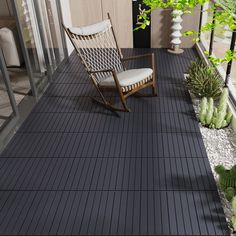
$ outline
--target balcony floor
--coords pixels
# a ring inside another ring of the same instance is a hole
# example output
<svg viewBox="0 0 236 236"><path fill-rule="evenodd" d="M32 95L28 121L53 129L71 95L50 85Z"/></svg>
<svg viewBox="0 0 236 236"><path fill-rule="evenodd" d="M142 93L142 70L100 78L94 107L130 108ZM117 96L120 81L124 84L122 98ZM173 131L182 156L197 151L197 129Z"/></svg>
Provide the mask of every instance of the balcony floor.
<svg viewBox="0 0 236 236"><path fill-rule="evenodd" d="M157 60L159 97L153 98L129 98L128 102L132 113L122 113L119 117L91 102L88 95L96 95L95 90L89 81L75 54L71 56L70 63L63 66L57 74L55 82L51 85L2 154L0 160L0 234L19 234L24 235L31 234L64 234L99 235L103 234L152 235L230 235L224 216L217 190L190 97L183 83L183 75L190 61L197 56L194 50L188 49L181 55L170 55L163 49L154 50ZM125 50L126 55L145 53L149 50ZM139 66L145 66L146 62L140 62ZM137 66L136 62L128 67Z"/></svg>

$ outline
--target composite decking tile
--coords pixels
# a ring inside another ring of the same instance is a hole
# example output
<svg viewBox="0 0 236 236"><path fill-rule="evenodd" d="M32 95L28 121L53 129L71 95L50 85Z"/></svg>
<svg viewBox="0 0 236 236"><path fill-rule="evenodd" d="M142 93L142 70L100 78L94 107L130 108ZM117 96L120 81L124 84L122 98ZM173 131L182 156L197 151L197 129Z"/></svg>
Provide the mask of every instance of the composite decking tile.
<svg viewBox="0 0 236 236"><path fill-rule="evenodd" d="M91 81L86 71L82 72L76 73L65 74L67 73L56 73L54 77L55 77L53 84L91 84Z"/></svg>
<svg viewBox="0 0 236 236"><path fill-rule="evenodd" d="M71 158L67 159L57 158L18 158L13 161L13 159L1 158L0 163L2 166L0 170L1 177L0 182L0 190L43 190L48 191L52 190L107 191L133 191L140 190L144 191L161 190L193 190L198 191L209 190L215 191L216 186L209 168L209 164L207 159L193 158L105 158Z"/></svg>
<svg viewBox="0 0 236 236"><path fill-rule="evenodd" d="M83 83L64 83L52 84L48 89L45 94L46 96L53 97L78 97L99 96L93 84L89 83L85 83L81 82ZM162 97L180 97L189 98L189 94L185 87L184 83L169 84L164 81L160 81L160 82L157 86L157 90L158 94ZM114 96L115 96L115 93L108 93L110 94ZM180 78L181 81L184 78ZM149 91L148 89L145 90Z"/></svg>
<svg viewBox="0 0 236 236"><path fill-rule="evenodd" d="M43 97L36 106L33 111L33 113L66 113L70 112L81 113L94 113L94 115L102 113L102 114L113 115L114 117L114 114L108 111L104 110L104 108L99 106L91 101L90 97ZM153 98L128 98L127 103L130 108L132 112L139 113L158 113L162 112L169 113L193 113L194 111L190 100L184 97L179 98L173 97L155 97Z"/></svg>
<svg viewBox="0 0 236 236"><path fill-rule="evenodd" d="M18 133L38 133L47 132L76 133L91 133L89 132L97 133L101 132L118 133L156 133L160 132L165 133L180 133L199 132L198 122L194 114L176 113L158 113L154 115L151 115L147 113L135 113L123 114L119 117L115 116L110 116L106 114L97 114L95 117L93 113L33 113L25 124L19 129ZM124 123L129 123L129 126L125 127Z"/></svg>
<svg viewBox="0 0 236 236"><path fill-rule="evenodd" d="M14 150L8 147L1 156L4 157L50 157L55 158L59 157L63 158L100 157L98 158L111 157L137 157L150 158L152 157L159 158L163 157L168 158L176 157L177 158L207 158L207 156L203 141L198 137L202 137L200 133L120 133L111 133L103 131L105 133L62 133L58 132L46 133L20 133L16 134L13 143L16 143ZM72 143L68 143L68 140L74 140ZM70 148L67 147L70 144Z"/></svg>
<svg viewBox="0 0 236 236"><path fill-rule="evenodd" d="M85 113L83 112L92 113L104 113L108 114L108 112L103 110L105 109L92 102L90 98L86 97L87 98L81 97L42 97L37 106L33 109L33 113L61 113L68 112Z"/></svg>
<svg viewBox="0 0 236 236"><path fill-rule="evenodd" d="M64 234L69 235L89 235L93 234L100 235L113 235L117 234L138 235L228 235L227 224L220 219L224 217L217 193L213 191L119 191L33 191L29 192L25 191L17 191L5 192L0 191L0 196L4 203L0 210L0 234L16 234L25 235L29 234L46 235Z"/></svg>
<svg viewBox="0 0 236 236"><path fill-rule="evenodd" d="M189 92L187 91L185 86L186 86L183 82L181 83L171 84L164 82L163 83L159 83L157 87L158 87L159 96L164 97L183 97L189 99Z"/></svg>
<svg viewBox="0 0 236 236"><path fill-rule="evenodd" d="M157 63L157 85L158 97L149 98L132 96L126 101L132 112L115 114L92 102L90 96L98 96L76 54L72 53L67 63L61 66L54 75L54 80L0 156L0 234L15 235L125 235L230 235L222 209L217 189L190 96L184 82L184 75L190 62L198 56L194 49L186 49L182 55L170 55L165 49L124 49L124 57L153 52ZM146 59L127 62L127 68L150 67L149 63ZM115 103L119 101L115 93L106 93L107 99ZM141 92L150 92L149 88Z"/></svg>
<svg viewBox="0 0 236 236"><path fill-rule="evenodd" d="M83 97L88 96L99 96L99 95L92 84L52 84L48 89L45 94L45 96L60 97L72 97L79 96Z"/></svg>

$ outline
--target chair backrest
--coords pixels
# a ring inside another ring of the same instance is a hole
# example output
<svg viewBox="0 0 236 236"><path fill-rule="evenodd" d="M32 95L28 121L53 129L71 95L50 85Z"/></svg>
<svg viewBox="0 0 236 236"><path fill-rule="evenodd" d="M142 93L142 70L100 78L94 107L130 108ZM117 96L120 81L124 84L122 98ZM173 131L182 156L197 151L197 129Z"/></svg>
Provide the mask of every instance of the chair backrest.
<svg viewBox="0 0 236 236"><path fill-rule="evenodd" d="M110 18L98 23L91 25L78 28L74 27L70 28L66 28L64 27L68 35L81 59L87 70L88 71L95 71L108 69L112 69L119 72L124 70L123 65L121 60L122 56L121 52L117 44L114 32ZM97 84L112 73L107 72L103 72L105 73L90 74Z"/></svg>

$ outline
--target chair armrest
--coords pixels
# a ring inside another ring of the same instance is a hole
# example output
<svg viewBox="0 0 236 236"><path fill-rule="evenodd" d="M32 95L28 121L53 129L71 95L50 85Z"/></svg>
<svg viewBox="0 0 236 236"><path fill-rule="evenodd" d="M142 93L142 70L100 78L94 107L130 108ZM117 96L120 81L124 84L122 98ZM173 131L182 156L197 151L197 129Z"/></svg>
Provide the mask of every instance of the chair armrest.
<svg viewBox="0 0 236 236"><path fill-rule="evenodd" d="M143 58L148 57L150 58L151 66L155 74L156 74L156 69L155 58L155 54L153 53L149 53L147 54L139 55L126 58L123 58L122 61L125 62L131 60L135 60Z"/></svg>

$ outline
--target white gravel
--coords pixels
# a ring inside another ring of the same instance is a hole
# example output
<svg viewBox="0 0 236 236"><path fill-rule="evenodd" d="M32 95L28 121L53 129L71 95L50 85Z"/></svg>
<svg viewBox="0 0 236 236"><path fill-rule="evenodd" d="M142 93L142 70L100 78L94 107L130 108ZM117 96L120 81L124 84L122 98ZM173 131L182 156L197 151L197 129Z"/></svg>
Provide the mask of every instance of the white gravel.
<svg viewBox="0 0 236 236"><path fill-rule="evenodd" d="M236 134L232 127L228 127L224 129L217 130L215 129L211 129L204 127L199 123L199 126L201 131L208 156L209 160L217 185L218 185L218 177L214 170L215 166L221 164L225 166L226 168L230 168L234 165L236 165ZM219 188L218 186L219 194L221 198L223 208L224 208L226 218L229 223L232 216L232 213L230 204L225 197L223 192ZM191 95L194 106L195 111L198 117L198 109L200 101Z"/></svg>

